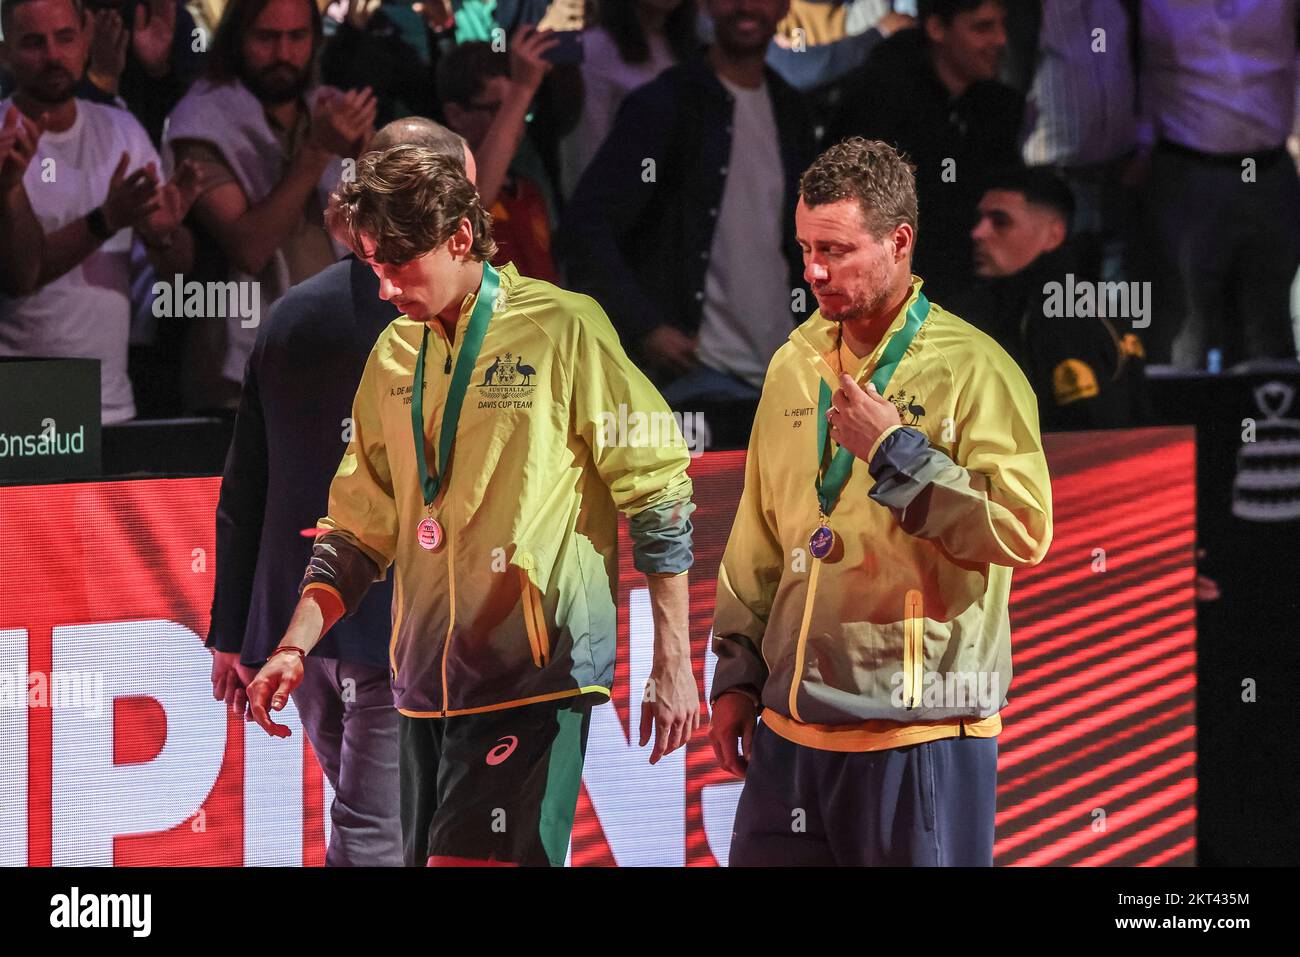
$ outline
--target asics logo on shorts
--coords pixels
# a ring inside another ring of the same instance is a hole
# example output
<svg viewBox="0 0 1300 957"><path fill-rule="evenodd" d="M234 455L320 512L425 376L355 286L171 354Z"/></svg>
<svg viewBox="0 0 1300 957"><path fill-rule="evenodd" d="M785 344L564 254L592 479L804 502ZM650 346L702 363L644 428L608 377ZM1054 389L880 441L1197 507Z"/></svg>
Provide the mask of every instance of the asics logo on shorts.
<svg viewBox="0 0 1300 957"><path fill-rule="evenodd" d="M502 741L489 751L485 760L489 766L495 766L504 762L514 751L518 743L518 738L514 736L506 736L498 740Z"/></svg>

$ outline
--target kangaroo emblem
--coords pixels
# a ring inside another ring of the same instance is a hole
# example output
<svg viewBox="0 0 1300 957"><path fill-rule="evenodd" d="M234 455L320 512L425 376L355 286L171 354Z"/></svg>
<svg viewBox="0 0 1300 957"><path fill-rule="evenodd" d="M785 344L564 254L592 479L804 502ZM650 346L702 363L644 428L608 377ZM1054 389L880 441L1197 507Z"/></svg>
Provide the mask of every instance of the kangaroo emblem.
<svg viewBox="0 0 1300 957"><path fill-rule="evenodd" d="M500 363L500 356L488 367L482 385L485 386L491 385L497 373Z"/></svg>

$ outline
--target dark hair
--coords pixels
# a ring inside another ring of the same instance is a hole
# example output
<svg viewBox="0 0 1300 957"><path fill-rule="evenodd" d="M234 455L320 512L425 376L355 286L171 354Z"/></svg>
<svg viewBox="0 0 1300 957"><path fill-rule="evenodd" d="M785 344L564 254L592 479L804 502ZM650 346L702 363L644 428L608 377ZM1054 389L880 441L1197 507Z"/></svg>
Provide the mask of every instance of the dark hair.
<svg viewBox="0 0 1300 957"><path fill-rule="evenodd" d="M599 24L611 37L624 63L637 64L647 62L650 54L648 41L635 12L637 0L601 0L599 11ZM684 61L694 54L699 44L697 28L697 0L681 0L680 4L667 16L664 26L665 37L676 62Z"/></svg>
<svg viewBox="0 0 1300 957"><path fill-rule="evenodd" d="M358 162L355 179L341 183L332 195L326 215L327 228L362 256L361 236L369 236L375 244L373 262L399 265L424 255L451 238L464 218L469 220L474 237L471 255L477 262L492 258L497 250L491 234L491 216L482 206L474 185L468 180L461 161L422 146L404 145L364 154Z"/></svg>
<svg viewBox="0 0 1300 957"><path fill-rule="evenodd" d="M918 23L924 24L928 17L932 15L937 15L947 24L951 24L956 14L974 11L990 0L917 0ZM993 0L1000 5L1005 6L1005 0Z"/></svg>
<svg viewBox="0 0 1300 957"><path fill-rule="evenodd" d="M0 5L0 28L7 41L11 39L9 35L12 24L14 13L17 7L35 0L1 0ZM84 6L82 0L69 0L75 12L78 16L78 20L84 22Z"/></svg>
<svg viewBox="0 0 1300 957"><path fill-rule="evenodd" d="M853 137L834 145L821 154L803 174L800 181L800 194L807 206L813 207L846 199L856 199L862 212L864 223L873 236L879 238L902 223L917 228L917 200L914 167L904 155L883 141Z"/></svg>
<svg viewBox="0 0 1300 957"><path fill-rule="evenodd" d="M481 93L488 79L493 76L509 76L509 62L506 53L494 51L489 43L484 41L472 41L457 45L440 57L436 70L436 88L438 97L442 103L451 103L464 107L470 106L474 98Z"/></svg>
<svg viewBox="0 0 1300 957"><path fill-rule="evenodd" d="M243 66L242 42L246 34L271 0L229 0L218 24L207 54L208 62L207 74L210 79L220 82L227 82L241 77ZM312 59L313 64L323 42L323 28L321 12L315 0L299 0L309 6L313 38Z"/></svg>
<svg viewBox="0 0 1300 957"><path fill-rule="evenodd" d="M1057 213L1064 222L1068 230L1071 226L1075 210L1075 200L1067 183L1051 168L1039 166L1014 166L995 171L983 179L984 192L995 190L1019 193L1032 205L1048 208Z"/></svg>

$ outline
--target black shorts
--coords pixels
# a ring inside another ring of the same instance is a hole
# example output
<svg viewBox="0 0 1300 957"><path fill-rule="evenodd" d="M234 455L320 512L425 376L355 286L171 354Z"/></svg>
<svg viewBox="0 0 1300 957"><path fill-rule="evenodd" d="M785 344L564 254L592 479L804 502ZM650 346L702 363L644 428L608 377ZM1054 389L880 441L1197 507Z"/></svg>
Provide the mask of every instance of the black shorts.
<svg viewBox="0 0 1300 957"><path fill-rule="evenodd" d="M493 862L532 866L563 866L572 829L590 725L591 706L564 699L478 714L440 718L400 717L401 818L406 866L438 865L436 858L456 858L460 863Z"/></svg>

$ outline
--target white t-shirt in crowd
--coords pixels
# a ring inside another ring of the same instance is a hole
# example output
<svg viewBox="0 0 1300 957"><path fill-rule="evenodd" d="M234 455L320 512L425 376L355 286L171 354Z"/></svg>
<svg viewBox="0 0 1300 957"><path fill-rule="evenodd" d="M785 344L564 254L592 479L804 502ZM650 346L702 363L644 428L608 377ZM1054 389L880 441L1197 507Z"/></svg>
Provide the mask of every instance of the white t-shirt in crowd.
<svg viewBox="0 0 1300 957"><path fill-rule="evenodd" d="M788 263L783 253L782 230L784 219L784 173L775 118L766 84L748 90L719 77L734 99L731 149L725 170L724 194L718 212L705 281L703 319L699 334L698 359L706 365L729 373L761 389L769 360L794 329Z"/></svg>
<svg viewBox="0 0 1300 957"><path fill-rule="evenodd" d="M127 369L128 342L131 316L130 229L122 229L60 278L23 297L0 296L0 356L83 357L101 360L102 423L109 424L134 418L135 406ZM104 203L113 172L123 152L129 155L128 175L151 161L162 178L162 164L142 125L129 113L118 108L77 99L75 122L65 132L44 131L23 181L34 212L47 236ZM0 116L9 108L9 100L0 103Z"/></svg>

